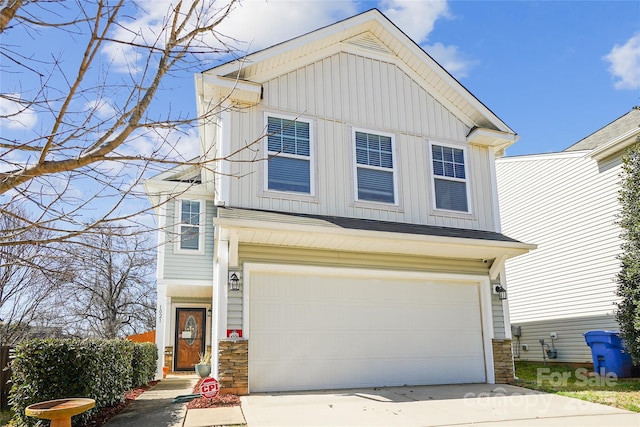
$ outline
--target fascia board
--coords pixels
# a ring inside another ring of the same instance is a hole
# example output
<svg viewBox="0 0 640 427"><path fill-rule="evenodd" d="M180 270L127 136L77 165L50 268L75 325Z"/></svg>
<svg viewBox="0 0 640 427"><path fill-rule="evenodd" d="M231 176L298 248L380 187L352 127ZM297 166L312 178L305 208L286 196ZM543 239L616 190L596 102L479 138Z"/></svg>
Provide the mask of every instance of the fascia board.
<svg viewBox="0 0 640 427"><path fill-rule="evenodd" d="M433 244L442 248L447 247L452 249L464 247L476 249L479 254L487 251L492 253L499 252L506 255L510 258L530 251L537 248L537 245L518 242L508 242L466 238L437 236L421 235L402 233L390 233L378 231L345 229L340 227L304 225L300 224L282 223L262 221L243 220L224 218L214 218L214 225L226 228L248 229L278 232L307 234L311 235L316 234L326 235L331 234L345 238L367 239L381 241L402 241L412 243Z"/></svg>
<svg viewBox="0 0 640 427"><path fill-rule="evenodd" d="M597 148L590 152L589 156L597 161L601 160L623 150L635 142L637 137L640 136L640 128L635 128L615 138L609 142Z"/></svg>
<svg viewBox="0 0 640 427"><path fill-rule="evenodd" d="M238 101L246 103L255 104L259 102L262 92L262 85L254 82L207 74L203 74L200 81L210 86L215 89L216 98L221 99L229 98L234 101Z"/></svg>
<svg viewBox="0 0 640 427"><path fill-rule="evenodd" d="M183 197L187 196L192 197L196 196L208 200L213 200L213 195L206 188L203 184L197 184L181 182L177 182L154 180L145 180L143 183L145 190L148 196L159 196L163 195L177 197Z"/></svg>
<svg viewBox="0 0 640 427"><path fill-rule="evenodd" d="M495 159L496 164L503 163L521 162L540 161L564 159L577 158L583 158L587 155L591 153L590 149L585 151L558 152L548 153L535 154L501 157Z"/></svg>

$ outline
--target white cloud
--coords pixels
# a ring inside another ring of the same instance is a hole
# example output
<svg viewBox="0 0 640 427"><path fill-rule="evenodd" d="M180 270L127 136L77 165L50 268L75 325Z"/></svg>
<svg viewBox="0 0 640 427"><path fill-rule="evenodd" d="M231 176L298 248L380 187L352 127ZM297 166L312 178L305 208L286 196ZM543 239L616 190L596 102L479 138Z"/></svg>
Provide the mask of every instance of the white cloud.
<svg viewBox="0 0 640 427"><path fill-rule="evenodd" d="M111 104L111 100L106 98L102 98L86 102L85 106L88 110L92 111L100 118L105 119L112 118L117 115L117 111L113 108Z"/></svg>
<svg viewBox="0 0 640 427"><path fill-rule="evenodd" d="M450 17L446 0L419 1L411 0L385 0L379 2L381 11L404 32L418 44L424 43L433 29L436 20L442 17Z"/></svg>
<svg viewBox="0 0 640 427"><path fill-rule="evenodd" d="M263 0L244 0L237 6L226 20L222 22L218 29L223 34L244 42L241 47L249 51L255 51L293 38L348 17L357 13L356 1L319 1Z"/></svg>
<svg viewBox="0 0 640 427"><path fill-rule="evenodd" d="M443 67L451 74L458 79L467 77L470 69L477 62L466 59L459 51L457 46L452 45L446 46L441 43L434 43L436 44L424 46L425 50Z"/></svg>
<svg viewBox="0 0 640 427"><path fill-rule="evenodd" d="M236 4L230 14L216 27L217 37L235 45L240 52L253 52L293 38L348 17L358 13L359 2L355 0L327 1L313 0L306 1L283 0L243 0ZM439 43L428 45L427 40L438 19L451 17L446 0L421 1L403 0L382 0L376 3L380 10L406 34L416 42L426 48L431 55L452 74L458 78L466 77L473 63L465 58L456 46ZM125 27L119 28L115 37L125 40L135 38L137 42L157 40L162 41L162 29L167 16L166 12L171 6L171 0L144 0L140 2L139 15ZM136 70L136 61L138 57L131 47L120 45L112 45L104 49L121 71L131 72ZM221 47L221 42L210 35L202 42L208 46Z"/></svg>
<svg viewBox="0 0 640 427"><path fill-rule="evenodd" d="M640 32L632 37L624 45L615 45L612 49L603 59L610 63L608 69L614 78L618 79L613 86L617 89L636 89L640 88Z"/></svg>
<svg viewBox="0 0 640 427"><path fill-rule="evenodd" d="M356 1L307 1L303 2L290 0L244 0L235 4L232 11L215 29L215 33L205 34L199 44L207 49L222 47L222 42L228 43L242 52L252 52L300 35L357 13ZM122 22L112 37L119 40L141 44L156 44L161 47L164 43L166 19L171 16L168 12L173 6L172 0L143 0L136 3L140 6L134 19L129 22ZM103 52L116 67L117 71L139 72L137 61L143 59L131 45L112 43L104 47ZM214 20L227 1L221 4L215 3L207 12L207 16L200 16L201 22ZM185 2L184 9L192 2Z"/></svg>
<svg viewBox="0 0 640 427"><path fill-rule="evenodd" d="M12 94L6 94L0 97L0 125L5 128L16 130L28 130L33 128L37 123L37 113L32 109L19 102L20 98L19 94L14 93Z"/></svg>

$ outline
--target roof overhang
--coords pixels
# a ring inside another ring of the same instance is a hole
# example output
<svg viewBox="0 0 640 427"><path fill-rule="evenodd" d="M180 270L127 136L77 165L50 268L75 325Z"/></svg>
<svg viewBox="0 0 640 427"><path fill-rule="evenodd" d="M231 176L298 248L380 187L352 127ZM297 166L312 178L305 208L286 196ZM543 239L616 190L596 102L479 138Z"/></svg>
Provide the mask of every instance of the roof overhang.
<svg viewBox="0 0 640 427"><path fill-rule="evenodd" d="M216 238L230 241L232 250L237 251L238 244L244 243L366 253L376 253L420 256L452 259L483 260L488 264L492 262L491 269L497 275L505 260L527 253L537 246L516 241L507 241L392 232L374 230L354 229L341 227L331 222L316 218L300 217L274 213L265 214L253 212L255 218L220 217L213 219L217 229ZM237 254L230 254L230 258L237 259Z"/></svg>
<svg viewBox="0 0 640 427"><path fill-rule="evenodd" d="M507 148L519 140L519 135L512 133L499 131L486 128L476 127L471 130L467 137L467 141L471 144L495 148L499 150L505 149Z"/></svg>
<svg viewBox="0 0 640 427"><path fill-rule="evenodd" d="M228 99L235 102L250 104L256 104L260 101L262 93L262 86L261 84L236 78L231 78L210 74L195 74L196 80L201 79L204 84L201 95L216 100Z"/></svg>
<svg viewBox="0 0 640 427"><path fill-rule="evenodd" d="M615 138L590 152L589 156L595 160L600 161L616 154L627 148L637 141L640 136L640 127L636 127Z"/></svg>

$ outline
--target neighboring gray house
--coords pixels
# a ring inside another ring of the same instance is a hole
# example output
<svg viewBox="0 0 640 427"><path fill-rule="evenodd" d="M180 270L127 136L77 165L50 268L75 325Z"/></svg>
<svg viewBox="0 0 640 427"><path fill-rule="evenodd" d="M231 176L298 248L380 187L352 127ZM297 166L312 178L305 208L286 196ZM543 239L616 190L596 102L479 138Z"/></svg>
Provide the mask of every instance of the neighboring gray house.
<svg viewBox="0 0 640 427"><path fill-rule="evenodd" d="M203 159L219 159L203 169L178 168L146 181L148 196L162 205L158 210L161 248L158 257L158 308L157 341L167 366L175 370L191 370L198 351L212 349L214 373L225 390L237 393L413 384L504 382L513 377L507 300L500 300L496 287L507 287L503 272L504 262L535 247L501 235L494 161L518 136L379 11L372 10L196 75L198 111L216 114L200 126Z"/></svg>
<svg viewBox="0 0 640 427"><path fill-rule="evenodd" d="M506 262L506 269L509 286L510 313L512 324L521 327L522 335L519 348L515 348L516 357L529 360L542 360L543 354L539 340L543 338L546 344L551 344L551 333L556 333L557 361L582 363L591 361L591 354L582 334L590 330L619 330L615 320L616 286L615 279L620 267L620 230L616 223L619 210L618 195L620 185L621 157L625 149L635 142L640 134L640 107L634 107L631 111L561 152L501 158L496 163L503 232L520 240L536 242L538 250Z"/></svg>

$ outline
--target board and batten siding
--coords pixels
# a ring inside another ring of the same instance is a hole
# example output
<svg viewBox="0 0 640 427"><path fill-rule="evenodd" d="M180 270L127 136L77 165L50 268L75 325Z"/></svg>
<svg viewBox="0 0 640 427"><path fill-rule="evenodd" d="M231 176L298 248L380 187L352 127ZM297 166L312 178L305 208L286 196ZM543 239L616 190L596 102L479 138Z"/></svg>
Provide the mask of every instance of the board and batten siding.
<svg viewBox="0 0 640 427"><path fill-rule="evenodd" d="M369 254L306 249L246 244L239 244L239 255L240 265L246 262L285 264L297 264L315 266L324 266L350 268L363 268L429 272L477 274L483 275L488 273L488 267L480 261L466 260L457 260L386 254ZM241 297L234 295L228 297L227 320L229 329L242 329L243 302ZM504 318L502 308L502 303L497 296L492 294L492 310L495 338L505 338Z"/></svg>
<svg viewBox="0 0 640 427"><path fill-rule="evenodd" d="M496 164L503 233L516 239L537 244L538 249L506 262L511 324L522 327L522 340L539 349L539 338L550 343L550 332L557 332L558 361L583 362L589 350L582 335L586 331L604 328L617 330L613 316L617 299L615 278L620 266L617 257L620 251L619 229L615 222L619 207L617 199L620 179L620 157L598 163L583 153L560 153L499 159ZM529 350L527 357L535 360L535 351Z"/></svg>
<svg viewBox="0 0 640 427"><path fill-rule="evenodd" d="M257 209L350 217L473 229L494 230L491 175L491 156L488 149L465 143L469 128L435 99L413 79L393 63L342 52L304 66L263 83L263 98L259 105L231 112L232 152L250 144L265 133L265 114L269 113L307 119L312 123L313 162L312 167L316 190L312 196L264 191L264 170L267 161L231 162L232 173L240 178L231 180L229 205ZM397 206L380 203L355 202L352 130L353 128L390 133L395 137L395 162L397 177ZM432 197L432 183L429 147L429 141L459 144L467 149L467 172L469 177L471 214L445 213L434 209ZM238 160L265 158L264 143L259 142L237 155Z"/></svg>
<svg viewBox="0 0 640 427"><path fill-rule="evenodd" d="M193 254L175 251L176 227L176 213L175 209L176 201L168 201L166 211L167 216L166 227L167 242L164 247L164 266L163 279L178 279L186 281L193 280L213 280L214 233L213 219L216 214L217 209L214 205L213 201L206 201L205 210L205 223L204 232L205 232L204 243L205 249L203 254Z"/></svg>

